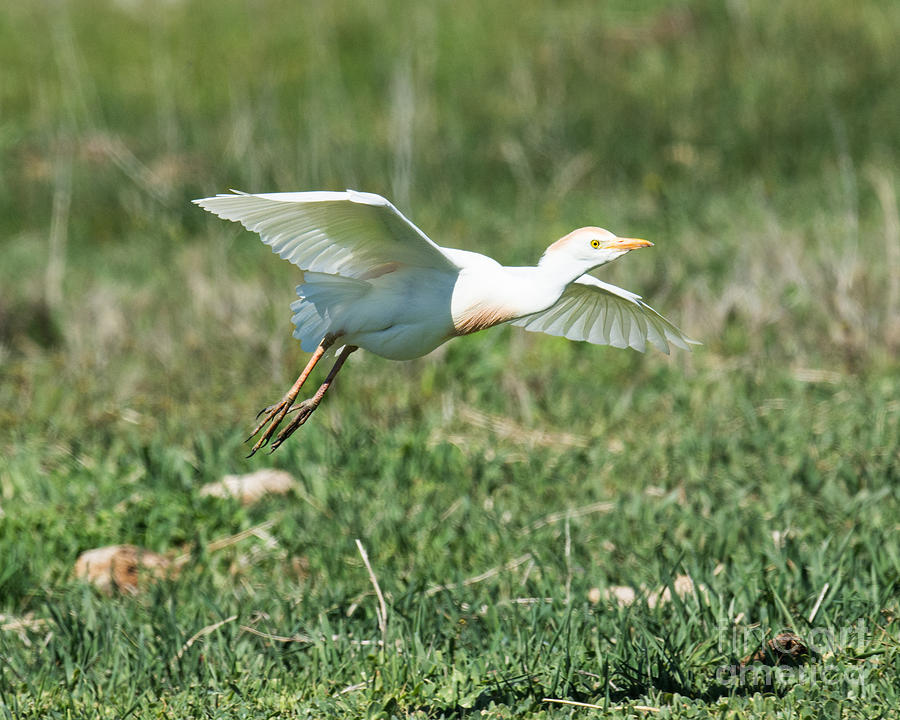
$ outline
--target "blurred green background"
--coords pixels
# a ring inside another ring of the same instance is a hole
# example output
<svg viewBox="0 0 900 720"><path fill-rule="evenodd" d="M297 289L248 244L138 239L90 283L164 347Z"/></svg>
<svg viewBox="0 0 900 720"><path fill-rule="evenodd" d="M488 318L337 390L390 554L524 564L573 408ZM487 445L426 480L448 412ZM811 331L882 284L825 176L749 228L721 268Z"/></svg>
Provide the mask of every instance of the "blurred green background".
<svg viewBox="0 0 900 720"><path fill-rule="evenodd" d="M650 704L664 715L760 712L786 716L820 706L874 718L896 695L900 421L900 219L900 3L890 1L440 2L72 0L1 4L0 23L0 618L33 618L33 629L0 632L0 707L9 715L235 716L361 714L572 713L546 695L619 708ZM645 355L501 329L454 341L422 360L401 364L355 355L314 420L274 456L245 460L242 442L256 410L281 396L304 361L289 324L297 272L237 226L212 218L188 201L232 188L253 192L348 188L383 193L439 244L487 252L506 264L533 264L548 244L578 225L595 224L657 243L603 270L603 278L635 291L704 345L691 354ZM717 685L714 669L741 654L715 635L723 619L768 630L866 623L866 647L832 651L833 668L873 672L867 690L791 682L771 692ZM71 578L78 552L121 541L193 558L186 573L138 599L104 597ZM203 482L270 465L292 471L303 491L249 508L198 496ZM686 572L711 592L683 604L618 606L604 595L607 586L657 587ZM356 642L380 631L354 538L363 539L390 601L392 652ZM204 543L272 520L270 542L207 553ZM170 663L193 632L233 613L240 618ZM282 636L303 633L315 643L279 643L239 630L239 623ZM526 555L530 562L465 586L461 581Z"/></svg>

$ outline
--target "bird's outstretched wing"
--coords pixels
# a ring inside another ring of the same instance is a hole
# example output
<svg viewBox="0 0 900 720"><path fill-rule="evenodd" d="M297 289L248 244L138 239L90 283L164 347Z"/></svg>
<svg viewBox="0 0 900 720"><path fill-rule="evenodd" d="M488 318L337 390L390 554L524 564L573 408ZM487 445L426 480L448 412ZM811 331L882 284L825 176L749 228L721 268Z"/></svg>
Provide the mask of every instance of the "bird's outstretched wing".
<svg viewBox="0 0 900 720"><path fill-rule="evenodd" d="M569 339L623 348L628 346L643 352L648 341L667 355L670 343L687 350L691 344L699 344L642 301L640 296L597 279L590 275L582 275L567 286L559 300L546 310L510 321L510 324L521 326L527 330L565 337Z"/></svg>
<svg viewBox="0 0 900 720"><path fill-rule="evenodd" d="M263 241L278 255L305 270L368 279L389 272L401 266L423 267L454 271L459 269L443 251L386 199L376 194L348 190L342 193L325 191L260 194L235 193L194 200L195 204L225 219L241 222L248 230L258 233Z"/></svg>

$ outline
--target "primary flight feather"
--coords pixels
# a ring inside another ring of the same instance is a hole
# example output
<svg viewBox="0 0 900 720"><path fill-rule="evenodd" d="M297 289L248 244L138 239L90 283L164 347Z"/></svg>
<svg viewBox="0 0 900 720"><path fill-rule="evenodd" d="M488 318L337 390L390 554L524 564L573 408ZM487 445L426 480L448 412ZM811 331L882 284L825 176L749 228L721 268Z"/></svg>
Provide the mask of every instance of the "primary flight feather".
<svg viewBox="0 0 900 720"><path fill-rule="evenodd" d="M298 266L303 273L297 289L298 299L292 305L295 335L313 356L283 400L264 410L264 417L250 437L267 428L250 452L251 456L264 445L290 411L298 414L278 435L271 446L275 449L311 416L350 353L361 347L389 359L402 360L423 356L449 339L506 322L531 330L594 343L644 350L648 342L667 354L670 344L686 349L695 342L641 300L640 296L597 279L586 273L634 249L653 245L645 240L618 237L598 227L582 227L551 244L535 267L506 267L484 254L438 246L383 197L351 190L261 194L229 193L193 201L223 219L237 221L255 233L281 257ZM304 382L323 354L336 342L343 345L325 381L311 398L293 405Z"/></svg>

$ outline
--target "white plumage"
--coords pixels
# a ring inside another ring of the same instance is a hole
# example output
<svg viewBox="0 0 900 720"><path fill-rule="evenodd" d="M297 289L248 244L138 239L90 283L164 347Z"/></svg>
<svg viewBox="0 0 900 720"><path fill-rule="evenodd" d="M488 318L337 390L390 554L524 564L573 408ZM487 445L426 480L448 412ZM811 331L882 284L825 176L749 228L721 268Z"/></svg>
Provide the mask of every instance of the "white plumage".
<svg viewBox="0 0 900 720"><path fill-rule="evenodd" d="M274 252L303 270L293 309L294 334L305 349L316 353L285 399L271 408L254 433L273 422L250 454L264 444L292 406L300 387L319 358L336 340L344 346L331 373L314 397L294 407L299 414L273 443L273 450L312 413L350 352L360 347L387 358L401 360L422 356L449 339L506 322L531 330L588 342L644 350L648 342L667 354L670 343L687 350L693 341L632 293L585 274L633 249L651 245L648 241L618 237L597 227L579 228L551 245L535 267L506 267L481 254L438 246L382 196L349 190L345 192L308 192L261 194L227 193L193 202L223 218L239 222L258 235Z"/></svg>
<svg viewBox="0 0 900 720"><path fill-rule="evenodd" d="M567 286L555 304L547 310L510 321L510 324L521 326L527 330L565 337L571 340L582 341L621 348L630 347L643 352L648 342L667 354L671 343L685 350L697 342L686 337L679 329L644 302L640 296L586 274L580 276Z"/></svg>

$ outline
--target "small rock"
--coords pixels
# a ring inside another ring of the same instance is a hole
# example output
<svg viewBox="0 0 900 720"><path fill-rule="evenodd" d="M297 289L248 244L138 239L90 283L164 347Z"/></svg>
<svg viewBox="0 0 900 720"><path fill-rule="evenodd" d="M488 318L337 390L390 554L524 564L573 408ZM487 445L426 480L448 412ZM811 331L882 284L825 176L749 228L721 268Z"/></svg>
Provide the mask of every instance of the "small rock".
<svg viewBox="0 0 900 720"><path fill-rule="evenodd" d="M677 596L682 598L686 596L694 593L695 587L692 577L682 574L675 577L671 585L674 589ZM647 601L650 608L654 607L659 604L670 602L672 598L672 594L669 586L665 586L649 595ZM702 584L697 587L705 598L707 591L706 586Z"/></svg>
<svg viewBox="0 0 900 720"><path fill-rule="evenodd" d="M794 632L784 632L767 641L761 649L740 660L740 666L745 666L758 663L766 665L782 665L797 666L803 662L811 656L810 650Z"/></svg>
<svg viewBox="0 0 900 720"><path fill-rule="evenodd" d="M259 501L265 494L286 494L296 485L293 477L285 471L273 469L263 469L252 473L241 475L225 475L221 481L209 483L200 489L200 496L227 497L233 497L239 499L243 505L249 505Z"/></svg>
<svg viewBox="0 0 900 720"><path fill-rule="evenodd" d="M134 594L138 592L140 584L147 579L160 579L173 571L172 562L169 558L149 550L131 545L114 545L86 551L80 554L75 564L74 573L77 578L86 580L104 592L110 594L115 590L120 592Z"/></svg>
<svg viewBox="0 0 900 720"><path fill-rule="evenodd" d="M621 606L627 606L633 604L640 594L646 594L647 604L650 608L670 602L672 598L672 593L668 585L648 593L648 587L642 586L638 589L628 586L611 586L606 589L606 598ZM695 585L691 577L683 574L676 576L673 580L672 585L677 596L682 597L693 594L697 590L704 599L709 591L704 584Z"/></svg>
<svg viewBox="0 0 900 720"><path fill-rule="evenodd" d="M635 588L628 586L611 586L606 589L606 596L608 600L614 601L620 606L627 606L633 604L637 597L637 592Z"/></svg>

